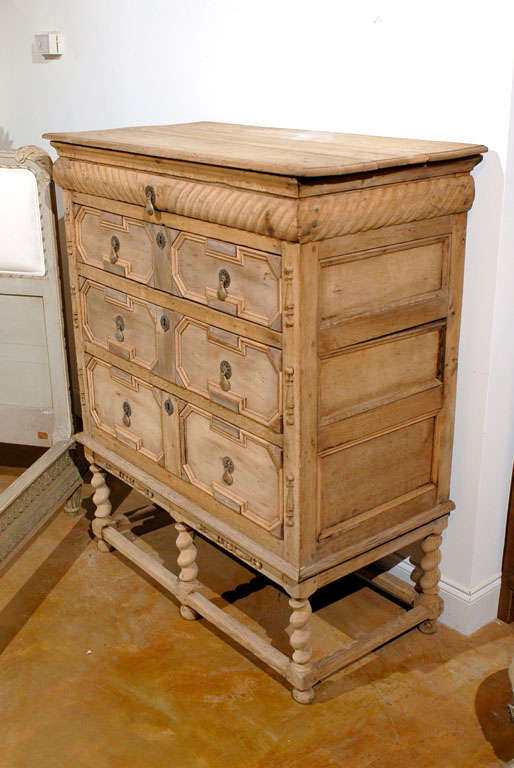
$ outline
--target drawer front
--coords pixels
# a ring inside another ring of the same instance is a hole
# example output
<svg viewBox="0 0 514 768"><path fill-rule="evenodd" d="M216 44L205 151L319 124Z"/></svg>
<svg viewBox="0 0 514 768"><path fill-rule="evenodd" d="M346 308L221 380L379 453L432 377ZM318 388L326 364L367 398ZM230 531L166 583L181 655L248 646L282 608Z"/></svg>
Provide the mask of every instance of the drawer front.
<svg viewBox="0 0 514 768"><path fill-rule="evenodd" d="M86 206L75 206L75 227L78 260L86 264L214 308L219 311L277 330L281 330L281 256L227 242L208 238Z"/></svg>
<svg viewBox="0 0 514 768"><path fill-rule="evenodd" d="M281 261L279 256L226 242L207 238L182 231L172 244L173 291L176 295L210 306L218 310L277 330L281 330Z"/></svg>
<svg viewBox="0 0 514 768"><path fill-rule="evenodd" d="M85 338L119 357L137 364L162 376L171 376L171 358L170 325L167 313L155 305L127 294L89 280L82 281L80 293L83 329Z"/></svg>
<svg viewBox="0 0 514 768"><path fill-rule="evenodd" d="M176 381L182 386L232 410L279 431L281 427L280 413L281 397L281 351L274 348L205 324L187 317L182 317L175 327Z"/></svg>
<svg viewBox="0 0 514 768"><path fill-rule="evenodd" d="M187 403L179 415L182 453L182 477L225 505L234 512L242 515L276 536L282 536L282 467L282 458L280 449L250 434L212 416L206 412Z"/></svg>
<svg viewBox="0 0 514 768"><path fill-rule="evenodd" d="M79 261L117 275L164 290L171 291L170 254L171 239L177 236L178 232L132 218L84 206L75 206L75 225L77 254Z"/></svg>
<svg viewBox="0 0 514 768"><path fill-rule="evenodd" d="M269 346L209 325L90 280L82 280L80 292L83 330L85 339L122 359L136 364L182 387L276 431L281 432L281 351Z"/></svg>
<svg viewBox="0 0 514 768"><path fill-rule="evenodd" d="M424 328L390 336L380 340L350 347L338 354L320 360L320 424L326 424L433 387L442 386L441 375L444 324L435 324Z"/></svg>
<svg viewBox="0 0 514 768"><path fill-rule="evenodd" d="M177 464L173 454L176 453L177 416L175 403L170 396L155 387L123 371L95 358L91 358L86 366L89 403L89 414L95 426L102 432L106 433L159 465L171 468Z"/></svg>

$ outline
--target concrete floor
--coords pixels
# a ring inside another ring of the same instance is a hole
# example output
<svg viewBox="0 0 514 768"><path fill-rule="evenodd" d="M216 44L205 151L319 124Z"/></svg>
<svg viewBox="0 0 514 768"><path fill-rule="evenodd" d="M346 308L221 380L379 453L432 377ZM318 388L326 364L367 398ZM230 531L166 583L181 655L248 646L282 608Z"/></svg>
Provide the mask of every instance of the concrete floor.
<svg viewBox="0 0 514 768"><path fill-rule="evenodd" d="M514 650L514 631L497 621L467 639L443 626L435 637L412 631L318 686L315 704L305 707L295 703L281 680L203 620L188 623L180 618L174 599L116 553L100 554L89 537L87 517L70 518L60 511L0 579L0 768L233 768L343 768L493 768L514 757L514 725L508 721L506 706L509 696L507 667ZM256 629L259 624L278 647L287 650L288 605L285 595L211 545L199 541L200 579L219 595L217 602ZM319 593L313 602L314 648L318 654L322 645L335 647L349 635L357 636L396 614L398 606L350 578ZM164 513L153 514L144 508L144 498L113 482L113 498L132 513L141 546L160 552L163 563L175 570L175 534ZM92 514L92 503L85 498L86 517Z"/></svg>

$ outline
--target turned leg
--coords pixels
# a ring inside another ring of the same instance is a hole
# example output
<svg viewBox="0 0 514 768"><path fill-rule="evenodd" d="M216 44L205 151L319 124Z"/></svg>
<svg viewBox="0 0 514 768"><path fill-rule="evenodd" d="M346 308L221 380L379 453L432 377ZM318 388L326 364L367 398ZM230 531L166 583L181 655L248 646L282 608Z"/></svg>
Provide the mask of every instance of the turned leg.
<svg viewBox="0 0 514 768"><path fill-rule="evenodd" d="M298 703L307 704L311 703L314 697L314 691L311 686L303 685L301 681L311 668L310 661L312 654L310 621L312 613L311 607L308 599L300 599L290 598L289 603L292 610L289 627L289 637L291 646L294 650L292 656L293 670L298 677L297 686L292 689L292 696Z"/></svg>
<svg viewBox="0 0 514 768"><path fill-rule="evenodd" d="M425 537L419 544L419 552L415 555L411 556L410 561L414 567L410 577L414 581L417 594L414 602L415 606L424 605L430 612L430 617L417 627L422 633L432 634L437 631L437 619L443 610L444 604L438 593L440 576L439 564L441 559L440 546L442 542L441 532L445 528L445 523L440 526L440 530Z"/></svg>
<svg viewBox="0 0 514 768"><path fill-rule="evenodd" d="M196 563L197 549L194 543L194 533L190 527L182 523L176 523L175 527L178 532L176 543L179 553L177 562L180 567L179 579L183 592L189 594L197 589L196 579L198 572L198 568ZM199 618L199 614L189 606L183 604L180 608L180 612L183 618L187 620L192 620Z"/></svg>
<svg viewBox="0 0 514 768"><path fill-rule="evenodd" d="M92 499L95 506L95 517L92 523L92 530L97 540L98 550L102 552L109 552L109 547L102 537L102 529L108 524L112 523L111 512L112 507L109 500L110 490L106 482L106 474L101 468L94 464L90 464L90 470L92 474L91 484L94 490Z"/></svg>
<svg viewBox="0 0 514 768"><path fill-rule="evenodd" d="M76 516L80 514L81 510L82 483L80 484L75 490L72 494L67 500L64 505L64 510L67 515L72 516Z"/></svg>

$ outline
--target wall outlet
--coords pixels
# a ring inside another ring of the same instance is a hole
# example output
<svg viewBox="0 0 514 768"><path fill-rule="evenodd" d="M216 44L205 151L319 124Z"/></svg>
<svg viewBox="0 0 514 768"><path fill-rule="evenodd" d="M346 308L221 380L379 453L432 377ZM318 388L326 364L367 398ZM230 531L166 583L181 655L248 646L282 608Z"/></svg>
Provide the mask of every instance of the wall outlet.
<svg viewBox="0 0 514 768"><path fill-rule="evenodd" d="M64 51L64 37L62 32L56 31L49 32L36 33L36 44L38 52L43 56L48 57L57 57L62 55Z"/></svg>

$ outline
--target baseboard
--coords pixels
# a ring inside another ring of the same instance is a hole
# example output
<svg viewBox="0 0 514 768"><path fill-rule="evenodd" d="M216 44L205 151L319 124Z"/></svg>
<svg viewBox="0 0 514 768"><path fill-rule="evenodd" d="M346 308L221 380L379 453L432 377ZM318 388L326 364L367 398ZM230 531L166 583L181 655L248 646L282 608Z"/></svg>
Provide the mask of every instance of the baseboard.
<svg viewBox="0 0 514 768"><path fill-rule="evenodd" d="M470 590L455 582L442 578L439 584L441 596L445 603L444 611L440 619L442 623L465 635L470 635L486 624L495 619L497 615L500 590L501 586L501 573L487 581ZM412 567L406 560L391 568L391 573L408 582Z"/></svg>

